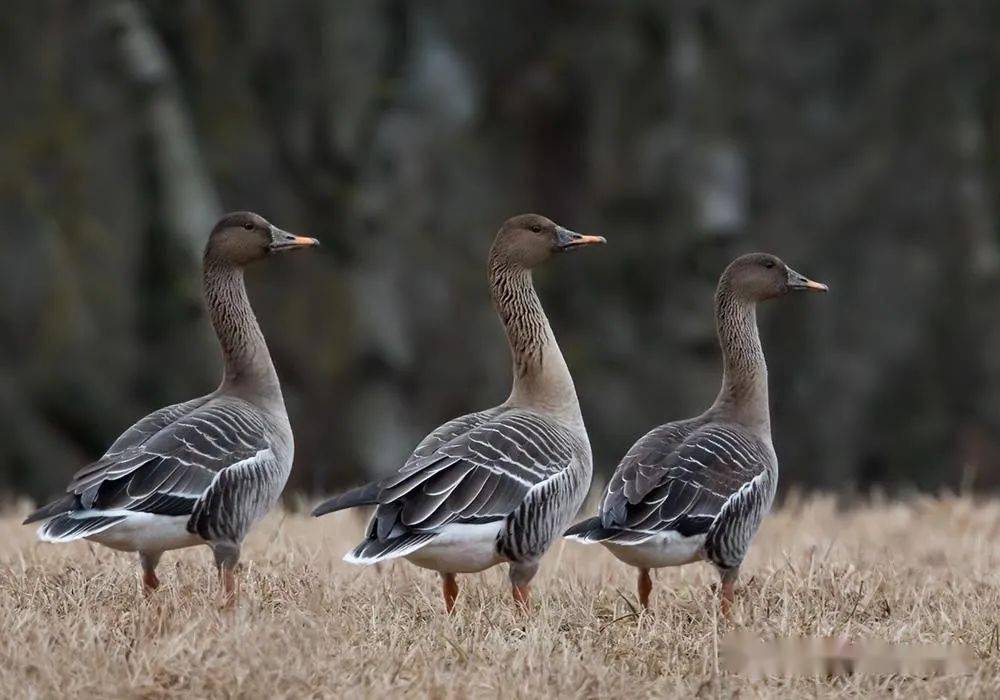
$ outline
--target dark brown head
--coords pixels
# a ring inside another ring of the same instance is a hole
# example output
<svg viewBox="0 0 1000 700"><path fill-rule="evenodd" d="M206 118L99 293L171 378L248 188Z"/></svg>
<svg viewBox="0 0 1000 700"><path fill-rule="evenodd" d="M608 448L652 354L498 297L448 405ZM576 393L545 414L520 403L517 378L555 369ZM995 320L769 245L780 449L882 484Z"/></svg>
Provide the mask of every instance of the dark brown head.
<svg viewBox="0 0 1000 700"><path fill-rule="evenodd" d="M211 233L206 248L206 257L225 261L234 265L243 266L264 258L273 253L317 246L320 244L316 239L294 235L275 227L260 215L250 212L234 212L226 215L216 224Z"/></svg>
<svg viewBox="0 0 1000 700"><path fill-rule="evenodd" d="M762 253L753 253L737 258L727 267L720 279L720 290L724 288L736 296L745 300L756 302L776 298L794 291L828 291L828 287L824 284L812 281L792 269L774 255Z"/></svg>
<svg viewBox="0 0 1000 700"><path fill-rule="evenodd" d="M504 259L508 263L526 269L530 269L546 261L554 254L589 245L606 243L606 239L601 236L579 234L558 225L546 217L534 214L523 214L509 219L502 225L493 243L492 256Z"/></svg>

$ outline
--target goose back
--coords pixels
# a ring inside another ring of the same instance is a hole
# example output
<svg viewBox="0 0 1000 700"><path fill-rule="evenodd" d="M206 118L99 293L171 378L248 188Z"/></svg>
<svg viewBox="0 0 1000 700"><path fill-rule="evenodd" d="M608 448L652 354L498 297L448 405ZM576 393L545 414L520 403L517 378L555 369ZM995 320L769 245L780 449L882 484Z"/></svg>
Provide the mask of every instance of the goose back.
<svg viewBox="0 0 1000 700"><path fill-rule="evenodd" d="M70 482L63 512L82 511L107 516L138 514L188 517L187 531L207 540L223 538L240 541L248 528L274 504L287 479L292 447L287 421L276 419L241 399L213 394L159 410L130 427L99 460L79 470ZM55 531L62 523L46 523Z"/></svg>
<svg viewBox="0 0 1000 700"><path fill-rule="evenodd" d="M690 532L707 532L727 501L744 486L775 465L773 453L764 442L738 426L708 422L690 421L659 427L640 439L623 459L610 483L601 506L601 518L605 527L621 527L651 532L679 527Z"/></svg>
<svg viewBox="0 0 1000 700"><path fill-rule="evenodd" d="M509 558L534 555L543 541L547 544L558 534L558 525L542 528L550 532L536 534L530 542L514 534L536 499L544 499L548 510L558 511L559 487L584 450L570 430L547 417L530 411L498 407L451 421L427 437L397 473L379 482L376 500L378 506L368 530L368 538L387 542L400 538L408 542L441 533L450 524L473 525L504 521L520 510L522 514L507 529L500 547Z"/></svg>

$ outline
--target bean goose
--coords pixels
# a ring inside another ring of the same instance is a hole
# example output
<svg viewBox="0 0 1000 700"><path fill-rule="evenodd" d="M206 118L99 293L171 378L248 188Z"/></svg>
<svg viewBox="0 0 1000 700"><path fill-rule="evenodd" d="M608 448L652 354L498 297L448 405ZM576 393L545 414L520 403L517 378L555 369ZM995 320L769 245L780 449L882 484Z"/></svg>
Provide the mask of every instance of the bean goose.
<svg viewBox="0 0 1000 700"><path fill-rule="evenodd" d="M540 558L576 514L589 488L592 472L591 450L572 379L533 286L531 270L557 253L604 241L602 237L576 234L543 217L529 214L512 218L502 225L489 254L488 274L494 305L505 327L513 358L513 389L502 405L452 420L429 434L395 474L328 500L312 512L317 516L347 508L377 505L365 538L344 560L363 565L403 556L416 565L441 572L445 607L451 613L458 593L456 574L478 572L507 561L513 596L521 605L528 605L529 583L538 569Z"/></svg>
<svg viewBox="0 0 1000 700"><path fill-rule="evenodd" d="M212 231L205 249L203 287L211 319L224 355L224 374L220 387L208 395L161 409L140 420L117 439L102 458L76 472L63 497L35 511L24 522L44 521L38 532L42 541L63 542L84 538L118 550L139 552L143 586L147 592L160 586L155 571L162 552L203 543L212 547L227 603L235 597L235 571L242 541L249 530L276 502L290 473L293 455L293 439L275 369L245 291L243 267L273 253L318 245L317 240L288 234L254 213L238 212L223 217Z"/></svg>
<svg viewBox="0 0 1000 700"><path fill-rule="evenodd" d="M720 591L723 610L728 613L742 561L757 530L772 503L778 480L778 467L771 436L766 365L756 324L756 303L800 290L827 291L827 287L804 277L770 254L748 254L733 261L720 277L715 300L717 330L724 361L722 388L713 405L699 417L658 426L637 441L618 465L600 505L599 514L570 528L565 536L584 543L601 543L622 561L638 568L638 598L647 608L652 585L649 569L707 560L719 569L722 584Z"/></svg>

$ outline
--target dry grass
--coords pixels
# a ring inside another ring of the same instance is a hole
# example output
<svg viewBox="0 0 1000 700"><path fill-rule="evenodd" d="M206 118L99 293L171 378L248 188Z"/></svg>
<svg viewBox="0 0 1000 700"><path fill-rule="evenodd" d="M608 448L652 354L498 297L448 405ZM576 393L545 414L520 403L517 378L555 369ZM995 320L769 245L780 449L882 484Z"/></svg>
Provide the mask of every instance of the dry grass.
<svg viewBox="0 0 1000 700"><path fill-rule="evenodd" d="M568 543L552 549L535 583L535 612L527 618L511 607L503 569L465 578L454 618L443 615L437 576L404 563L366 570L340 563L339 557L360 534L362 523L347 513L315 521L296 515L272 518L260 526L245 548L243 598L236 612L217 611L214 582L206 547L166 555L159 574L164 585L149 601L140 596L133 558L82 542L67 546L38 545L15 511L0 522L0 697L102 696L107 697L259 697L384 696L399 692L421 697L692 697L818 696L1000 697L1000 545L1000 503L952 499L883 504L838 513L831 499L817 499L786 506L766 522L745 569L737 626L764 638L845 635L852 639L965 644L976 657L968 674L926 678L887 676L751 680L719 670L718 641L731 625L719 619L710 587L715 573L704 563L656 575L653 614L634 615L633 573L602 550Z"/></svg>

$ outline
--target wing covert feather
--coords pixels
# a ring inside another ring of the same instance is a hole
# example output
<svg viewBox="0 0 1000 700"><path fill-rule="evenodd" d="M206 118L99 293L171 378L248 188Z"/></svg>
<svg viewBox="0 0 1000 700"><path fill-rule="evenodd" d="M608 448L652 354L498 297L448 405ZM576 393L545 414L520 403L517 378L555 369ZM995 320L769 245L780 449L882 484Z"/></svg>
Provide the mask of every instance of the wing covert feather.
<svg viewBox="0 0 1000 700"><path fill-rule="evenodd" d="M368 534L382 540L406 533L433 532L452 522L465 523L485 522L506 517L516 510L532 487L567 468L575 454L576 446L570 433L560 425L543 416L529 411L492 409L450 421L424 439L400 470L380 483L379 503Z"/></svg>
<svg viewBox="0 0 1000 700"><path fill-rule="evenodd" d="M599 510L603 527L649 532L680 530L687 534L707 532L727 501L765 469L769 459L767 451L761 442L737 426L712 424L698 425L690 421L660 426L639 440L624 457L613 476Z"/></svg>

